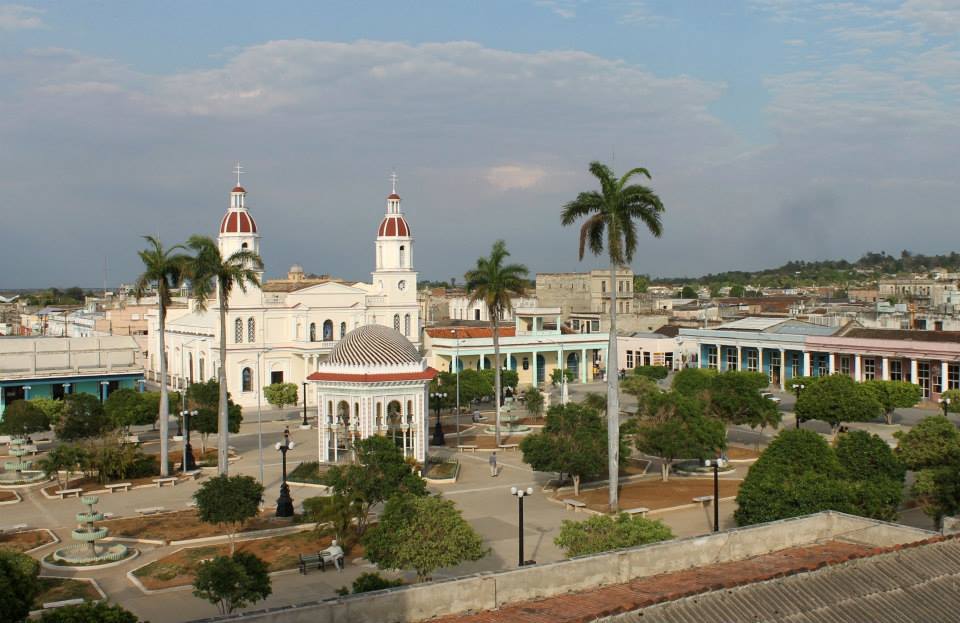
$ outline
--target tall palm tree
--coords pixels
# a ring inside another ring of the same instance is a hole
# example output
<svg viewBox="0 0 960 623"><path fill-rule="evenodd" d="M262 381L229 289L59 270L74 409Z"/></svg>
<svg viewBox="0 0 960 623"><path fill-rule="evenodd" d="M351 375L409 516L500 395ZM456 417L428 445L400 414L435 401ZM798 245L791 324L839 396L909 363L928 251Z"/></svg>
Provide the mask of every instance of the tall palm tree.
<svg viewBox="0 0 960 623"><path fill-rule="evenodd" d="M662 230L661 216L664 210L661 200L653 190L641 184L629 184L631 178L637 175L650 179L650 173L644 168L634 168L618 179L610 168L598 161L590 162L589 170L600 182L601 190L582 192L562 208L561 224L568 227L582 218L586 219L581 226L579 241L579 257L582 261L587 246L594 255L602 255L605 245L610 265L610 327L607 360L608 465L609 481L609 504L611 512L618 509L619 430L619 404L617 367L616 282L616 268L631 263L637 246L636 221L640 221L654 237L660 237Z"/></svg>
<svg viewBox="0 0 960 623"><path fill-rule="evenodd" d="M523 295L526 291L528 270L526 266L519 264L504 264L504 260L510 255L503 240L498 240L493 245L490 256L478 258L475 268L465 274L466 288L470 296L470 302L482 301L488 311L492 331L495 359L495 393L496 415L495 430L496 444L500 446L501 396L501 371L499 337L499 321L504 312L512 309L512 297Z"/></svg>
<svg viewBox="0 0 960 623"><path fill-rule="evenodd" d="M134 294L138 301L142 298L151 287L155 287L158 301L159 331L160 385L160 396L158 417L160 425L160 468L161 476L169 476L168 464L169 442L168 437L169 413L167 379L167 360L165 346L165 326L167 311L171 303L172 292L181 285L188 256L178 252L185 248L179 244L165 250L159 238L151 236L143 236L149 247L137 252L144 266L144 272L138 277L134 287Z"/></svg>
<svg viewBox="0 0 960 623"><path fill-rule="evenodd" d="M226 353L227 315L230 295L235 286L245 293L248 284L259 287L259 272L263 267L263 261L257 253L244 248L224 258L216 242L207 236L193 235L187 242L187 246L195 252L187 271L191 281L191 293L200 311L206 310L209 300L215 296L219 302L220 337L219 344L220 365L218 371L219 394L218 413L218 474L226 475L228 471L228 395L226 379Z"/></svg>

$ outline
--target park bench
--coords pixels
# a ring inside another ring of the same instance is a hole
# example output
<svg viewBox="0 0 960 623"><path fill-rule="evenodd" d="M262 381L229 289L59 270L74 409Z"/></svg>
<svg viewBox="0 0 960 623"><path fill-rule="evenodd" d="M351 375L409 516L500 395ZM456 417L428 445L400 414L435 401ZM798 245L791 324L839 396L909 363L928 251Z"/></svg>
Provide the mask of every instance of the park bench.
<svg viewBox="0 0 960 623"><path fill-rule="evenodd" d="M140 444L140 439L138 435L129 435L124 438L123 442L129 444Z"/></svg>
<svg viewBox="0 0 960 623"><path fill-rule="evenodd" d="M58 490L54 493L60 496L60 499L64 499L72 495L76 497L80 497L82 490L81 488L75 488L71 489L66 489Z"/></svg>
<svg viewBox="0 0 960 623"><path fill-rule="evenodd" d="M499 447L500 449L505 451L510 450L517 451L519 446L520 445L515 443L512 443L508 444L501 444Z"/></svg>
<svg viewBox="0 0 960 623"><path fill-rule="evenodd" d="M562 500L564 504L575 512L579 512L580 508L586 508L586 504L581 501L573 499L565 499Z"/></svg>
<svg viewBox="0 0 960 623"><path fill-rule="evenodd" d="M190 500L184 503L187 508L196 508L197 504L195 500Z"/></svg>
<svg viewBox="0 0 960 623"><path fill-rule="evenodd" d="M627 510L623 511L632 516L639 515L642 517L646 516L650 509L645 507L637 507L635 508L625 509Z"/></svg>
<svg viewBox="0 0 960 623"><path fill-rule="evenodd" d="M692 498L694 503L699 503L705 506L709 505L713 500L713 495L702 495L704 496L699 496Z"/></svg>
<svg viewBox="0 0 960 623"><path fill-rule="evenodd" d="M48 602L43 603L42 606L43 609L52 609L70 606L81 605L86 601L82 598L73 598L64 600Z"/></svg>
<svg viewBox="0 0 960 623"><path fill-rule="evenodd" d="M475 453L477 449L477 445L468 444L463 445L457 445L458 452L469 451Z"/></svg>
<svg viewBox="0 0 960 623"><path fill-rule="evenodd" d="M105 519L110 519L116 516L115 515L113 512L104 512L103 515Z"/></svg>
<svg viewBox="0 0 960 623"><path fill-rule="evenodd" d="M149 507L145 508L135 509L135 512L141 515L149 515L161 513L167 510L161 506L157 507Z"/></svg>
<svg viewBox="0 0 960 623"><path fill-rule="evenodd" d="M202 470L196 469L197 470L183 471L182 470L181 475L195 480L200 478L202 474Z"/></svg>
<svg viewBox="0 0 960 623"><path fill-rule="evenodd" d="M153 479L153 482L156 483L157 487L160 488L166 484L168 484L172 486L176 486L177 478L175 477L166 477L164 478L159 478Z"/></svg>
<svg viewBox="0 0 960 623"><path fill-rule="evenodd" d="M115 493L119 488L125 492L130 490L133 483L125 482L123 483L109 483L105 485L108 490L112 493Z"/></svg>
<svg viewBox="0 0 960 623"><path fill-rule="evenodd" d="M299 570L301 574L306 575L308 567L312 566L325 572L325 567L326 563L324 557L320 551L314 554L299 554Z"/></svg>

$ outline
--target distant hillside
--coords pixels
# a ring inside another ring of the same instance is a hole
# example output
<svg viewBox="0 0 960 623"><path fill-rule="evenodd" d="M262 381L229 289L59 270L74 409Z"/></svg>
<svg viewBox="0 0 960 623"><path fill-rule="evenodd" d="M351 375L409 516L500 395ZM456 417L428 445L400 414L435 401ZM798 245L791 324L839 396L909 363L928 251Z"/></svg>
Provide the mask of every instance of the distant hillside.
<svg viewBox="0 0 960 623"><path fill-rule="evenodd" d="M943 255L933 255L913 254L905 249L898 257L882 252L868 252L854 262L845 260L803 261L791 261L777 268L754 271L730 271L702 276L698 278L654 278L651 283L664 284L691 283L729 285L748 285L784 288L815 285L850 285L871 283L879 278L901 274L924 273L935 268L940 268L960 272L960 254L953 252Z"/></svg>

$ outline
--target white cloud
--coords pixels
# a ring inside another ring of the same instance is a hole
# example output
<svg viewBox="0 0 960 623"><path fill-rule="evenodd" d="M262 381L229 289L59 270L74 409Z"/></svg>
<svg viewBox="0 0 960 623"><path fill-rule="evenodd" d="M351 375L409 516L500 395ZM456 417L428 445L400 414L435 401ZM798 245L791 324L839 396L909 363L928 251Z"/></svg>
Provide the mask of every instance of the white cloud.
<svg viewBox="0 0 960 623"><path fill-rule="evenodd" d="M43 12L42 10L18 4L0 4L0 30L10 31L34 29L42 28L44 25L41 16Z"/></svg>
<svg viewBox="0 0 960 623"><path fill-rule="evenodd" d="M527 165L503 165L491 167L487 170L485 178L491 185L499 190L527 189L535 186L544 179L546 172L542 167Z"/></svg>
<svg viewBox="0 0 960 623"><path fill-rule="evenodd" d="M560 17L566 19L571 19L577 16L576 9L579 0L535 0L535 5L546 8Z"/></svg>

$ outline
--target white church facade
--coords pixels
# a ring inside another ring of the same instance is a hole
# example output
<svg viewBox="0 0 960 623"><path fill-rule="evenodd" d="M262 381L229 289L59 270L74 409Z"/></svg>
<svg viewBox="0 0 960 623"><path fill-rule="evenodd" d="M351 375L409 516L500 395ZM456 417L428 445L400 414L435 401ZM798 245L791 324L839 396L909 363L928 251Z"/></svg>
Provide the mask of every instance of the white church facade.
<svg viewBox="0 0 960 623"><path fill-rule="evenodd" d="M413 267L413 236L402 210L394 179L393 192L387 197L386 211L379 223L374 244L375 268L370 282L351 283L330 279L286 283L282 288L271 288L271 281L261 287L248 285L245 292L237 288L231 293L227 313L227 352L225 365L228 390L235 402L247 408L262 402L262 387L278 382L295 382L302 391L309 376L324 362L340 341L355 329L367 325L380 325L395 330L418 348L420 323L417 299L417 274ZM198 311L193 304L168 310L165 335L169 385L177 388L215 378L219 364L219 302L215 302L205 311ZM247 191L239 184L231 191L229 207L219 223L218 244L224 258L243 248L259 253L263 237L247 203ZM159 381L159 322L155 311L150 319L149 378ZM307 405L316 405L316 393L307 391Z"/></svg>

